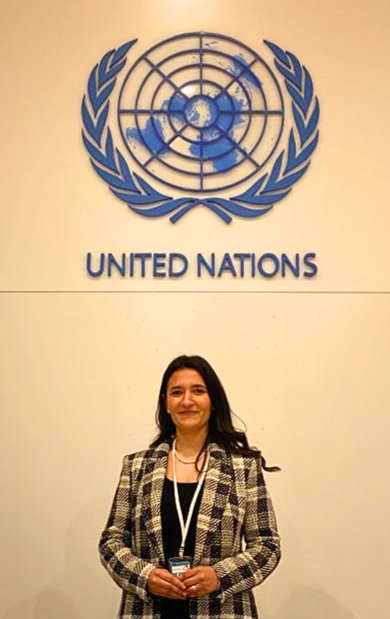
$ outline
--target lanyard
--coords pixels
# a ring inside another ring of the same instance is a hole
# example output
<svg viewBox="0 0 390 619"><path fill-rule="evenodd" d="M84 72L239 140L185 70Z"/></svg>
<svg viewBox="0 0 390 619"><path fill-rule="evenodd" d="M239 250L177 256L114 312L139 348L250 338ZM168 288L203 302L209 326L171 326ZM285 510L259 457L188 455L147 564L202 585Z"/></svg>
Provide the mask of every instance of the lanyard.
<svg viewBox="0 0 390 619"><path fill-rule="evenodd" d="M204 480L207 471L209 459L209 451L207 454L205 464L202 472L198 480L197 487L196 489L190 505L186 521L185 523L184 520L179 497L176 470L176 450L175 445L176 441L174 441L172 449L173 451L173 465L174 487L174 493L177 512L181 528L182 536L182 540L179 552L179 557L183 559L185 543L196 502Z"/></svg>

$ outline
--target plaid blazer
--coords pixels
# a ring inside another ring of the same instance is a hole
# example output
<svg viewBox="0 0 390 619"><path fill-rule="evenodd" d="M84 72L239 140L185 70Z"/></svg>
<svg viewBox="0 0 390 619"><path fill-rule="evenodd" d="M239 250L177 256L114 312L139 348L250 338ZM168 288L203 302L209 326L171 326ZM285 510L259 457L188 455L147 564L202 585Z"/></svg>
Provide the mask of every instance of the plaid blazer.
<svg viewBox="0 0 390 619"><path fill-rule="evenodd" d="M211 444L209 465L198 515L193 565L212 565L220 579L221 589L206 596L189 598L191 619L253 619L258 617L251 589L263 581L275 568L280 558L280 546L273 509L265 485L261 467L260 456L248 457L229 455L216 444ZM170 445L162 442L158 447L124 457L122 472L106 527L101 536L99 547L101 560L110 575L123 591L118 619L160 619L160 599L150 594L147 589L148 576L155 567L164 565L163 543L160 507Z"/></svg>

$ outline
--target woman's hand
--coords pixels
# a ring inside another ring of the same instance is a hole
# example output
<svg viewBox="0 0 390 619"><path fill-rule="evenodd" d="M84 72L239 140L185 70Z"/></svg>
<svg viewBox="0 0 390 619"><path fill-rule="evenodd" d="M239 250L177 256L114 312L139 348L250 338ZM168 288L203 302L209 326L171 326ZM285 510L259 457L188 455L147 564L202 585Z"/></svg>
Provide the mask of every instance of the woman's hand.
<svg viewBox="0 0 390 619"><path fill-rule="evenodd" d="M199 566L185 570L184 574L180 576L180 581L185 584L187 597L196 597L209 594L214 591L219 587L219 579L214 569L209 566Z"/></svg>
<svg viewBox="0 0 390 619"><path fill-rule="evenodd" d="M148 591L154 595L172 599L181 600L186 599L186 587L178 578L172 575L169 571L162 568L155 568L150 572L148 580Z"/></svg>

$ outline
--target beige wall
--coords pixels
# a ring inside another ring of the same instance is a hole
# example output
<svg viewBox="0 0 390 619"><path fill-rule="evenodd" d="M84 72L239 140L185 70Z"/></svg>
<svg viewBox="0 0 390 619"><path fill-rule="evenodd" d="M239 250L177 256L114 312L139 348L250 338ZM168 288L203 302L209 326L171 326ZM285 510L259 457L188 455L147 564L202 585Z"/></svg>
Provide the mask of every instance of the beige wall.
<svg viewBox="0 0 390 619"><path fill-rule="evenodd" d="M95 544L106 518L124 454L145 447L154 433L153 415L160 376L168 361L181 352L201 353L213 363L224 382L235 411L247 424L250 442L261 446L269 462L279 464L284 472L267 476L283 539L284 558L276 573L255 592L264 619L364 619L387 616L386 590L390 570L388 448L390 310L388 189L389 5L383 0L315 4L311 2L146 0L138 3L100 0L15 2L1 1L2 147L1 151L2 189L0 263L2 460L1 556L2 560L0 619L105 619L115 616L120 592L99 566ZM236 221L229 227L201 208L175 226L164 220L148 222L131 214L108 190L92 171L80 140L80 102L90 70L106 50L138 36L136 55L152 44L176 33L202 29L228 34L261 51L264 38L291 49L310 68L321 103L321 141L305 179L295 187L291 196L261 221ZM198 251L317 252L319 273L315 280L196 281L191 275L178 282L89 280L84 271L85 252L152 250L193 254ZM97 294L103 290L120 290L129 294ZM179 294L197 289L210 292Z"/></svg>

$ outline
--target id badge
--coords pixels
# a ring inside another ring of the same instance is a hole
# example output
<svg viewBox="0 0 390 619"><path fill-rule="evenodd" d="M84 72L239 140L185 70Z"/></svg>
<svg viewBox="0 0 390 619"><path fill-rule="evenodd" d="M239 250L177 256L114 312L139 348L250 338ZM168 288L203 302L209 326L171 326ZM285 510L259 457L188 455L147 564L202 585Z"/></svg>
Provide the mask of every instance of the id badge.
<svg viewBox="0 0 390 619"><path fill-rule="evenodd" d="M178 577L191 567L191 556L185 556L181 558L177 557L169 558L168 561L169 571L176 577Z"/></svg>

